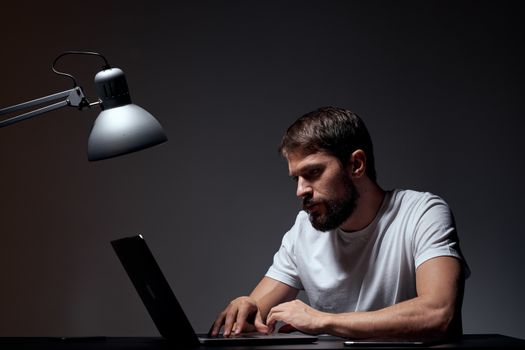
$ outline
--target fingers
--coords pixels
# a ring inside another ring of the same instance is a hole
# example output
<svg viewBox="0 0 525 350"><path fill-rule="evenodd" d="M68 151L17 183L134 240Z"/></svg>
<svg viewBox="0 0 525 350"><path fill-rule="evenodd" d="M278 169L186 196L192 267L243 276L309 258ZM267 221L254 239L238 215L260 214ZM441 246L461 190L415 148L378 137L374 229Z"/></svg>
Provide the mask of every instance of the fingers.
<svg viewBox="0 0 525 350"><path fill-rule="evenodd" d="M260 312L257 312L254 322L254 325L257 332L268 334L270 333L269 331L269 327L266 325L264 323L261 316Z"/></svg>
<svg viewBox="0 0 525 350"><path fill-rule="evenodd" d="M218 335L223 324L226 316L226 310L222 311L224 312L221 312L213 324L208 333L210 336L214 337Z"/></svg>
<svg viewBox="0 0 525 350"><path fill-rule="evenodd" d="M238 334L244 331L248 330L252 331L253 329L258 327L266 331L266 329L259 315L259 318L261 325L257 326L250 324L248 320L259 312L257 305L253 300L247 297L241 297L232 301L224 311L220 313L210 330L209 334L216 337L219 333L222 326L223 328L223 336L229 336L232 334Z"/></svg>
<svg viewBox="0 0 525 350"><path fill-rule="evenodd" d="M240 334L246 327L247 326L247 322L246 321L249 316L249 309L240 307L238 311L236 319L236 325L232 330L236 335Z"/></svg>
<svg viewBox="0 0 525 350"><path fill-rule="evenodd" d="M224 311L221 312L213 324L208 334L213 337L218 336L223 324L224 326L223 334L228 336L231 332L232 327L233 328L237 313L237 308L233 300Z"/></svg>
<svg viewBox="0 0 525 350"><path fill-rule="evenodd" d="M297 329L291 325L289 324L285 324L279 328L278 333L289 333L297 331Z"/></svg>
<svg viewBox="0 0 525 350"><path fill-rule="evenodd" d="M289 302L283 303L273 307L268 314L266 321L266 325L268 326L270 333L274 332L277 322L281 321L289 324L290 311L291 307L296 301Z"/></svg>
<svg viewBox="0 0 525 350"><path fill-rule="evenodd" d="M226 316L223 329L223 336L229 336L231 333L237 318L238 310L238 309L233 303L231 309L226 315Z"/></svg>
<svg viewBox="0 0 525 350"><path fill-rule="evenodd" d="M242 307L238 309L237 314L235 318L235 323L232 327L231 331L235 334L239 334L246 326L246 320L248 317L248 310L245 308L242 308ZM227 334L225 329L224 334L226 336L230 334Z"/></svg>
<svg viewBox="0 0 525 350"><path fill-rule="evenodd" d="M275 306L277 307L272 308L269 313L267 317L266 324L268 328L268 333L273 333L275 329L275 324L282 319L279 318L279 306Z"/></svg>

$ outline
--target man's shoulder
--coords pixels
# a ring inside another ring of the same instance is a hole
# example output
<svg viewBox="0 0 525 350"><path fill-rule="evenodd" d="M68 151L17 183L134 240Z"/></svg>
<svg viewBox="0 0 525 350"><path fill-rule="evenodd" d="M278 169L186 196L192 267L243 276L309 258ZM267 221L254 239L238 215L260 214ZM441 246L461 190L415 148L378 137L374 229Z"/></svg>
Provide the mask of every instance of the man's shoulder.
<svg viewBox="0 0 525 350"><path fill-rule="evenodd" d="M414 190L406 189L396 189L391 191L391 197L393 202L397 202L401 204L409 205L413 205L429 203L436 203L440 202L446 204L446 203L441 197L430 192L426 192Z"/></svg>
<svg viewBox="0 0 525 350"><path fill-rule="evenodd" d="M424 192L412 190L402 190L399 189L391 191L391 197L390 204L391 212L395 213L396 217L406 216L414 218L418 218L430 213L442 215L443 214L449 215L450 209L447 203L439 196L429 192Z"/></svg>

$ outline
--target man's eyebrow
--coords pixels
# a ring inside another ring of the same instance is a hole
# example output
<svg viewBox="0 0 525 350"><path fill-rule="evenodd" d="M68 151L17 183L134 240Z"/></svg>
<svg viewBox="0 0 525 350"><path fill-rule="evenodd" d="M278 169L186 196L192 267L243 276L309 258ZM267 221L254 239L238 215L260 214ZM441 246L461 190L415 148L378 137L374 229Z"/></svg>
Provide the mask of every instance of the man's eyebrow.
<svg viewBox="0 0 525 350"><path fill-rule="evenodd" d="M324 163L316 163L314 164L308 164L298 169L294 172L290 172L289 175L291 177L297 177L296 173L297 174L300 174L305 173L314 169L326 167Z"/></svg>

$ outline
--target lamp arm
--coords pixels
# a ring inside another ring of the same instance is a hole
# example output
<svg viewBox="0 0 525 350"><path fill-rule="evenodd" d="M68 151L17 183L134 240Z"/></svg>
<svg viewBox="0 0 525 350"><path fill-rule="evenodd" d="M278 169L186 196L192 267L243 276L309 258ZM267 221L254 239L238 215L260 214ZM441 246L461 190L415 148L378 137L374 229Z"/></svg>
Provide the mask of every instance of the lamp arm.
<svg viewBox="0 0 525 350"><path fill-rule="evenodd" d="M0 128L34 117L53 110L68 106L77 107L80 109L91 106L89 102L84 95L82 89L77 86L69 90L64 91L43 97L19 104L1 109L0 110L0 115L2 115L23 109L29 108L40 104L57 100L62 98L65 100L52 104L48 105L14 117L5 120L0 122Z"/></svg>

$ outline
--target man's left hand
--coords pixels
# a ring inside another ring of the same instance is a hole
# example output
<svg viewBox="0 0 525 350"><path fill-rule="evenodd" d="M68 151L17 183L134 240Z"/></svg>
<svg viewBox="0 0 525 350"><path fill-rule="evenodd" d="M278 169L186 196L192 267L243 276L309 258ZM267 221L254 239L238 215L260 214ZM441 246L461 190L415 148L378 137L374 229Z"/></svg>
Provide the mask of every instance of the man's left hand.
<svg viewBox="0 0 525 350"><path fill-rule="evenodd" d="M327 316L327 314L316 310L301 301L296 299L292 301L280 304L271 309L267 317L266 323L269 328L269 333L274 331L276 323L279 321L283 322L302 332L310 334L317 334L322 332L321 322L323 318Z"/></svg>

